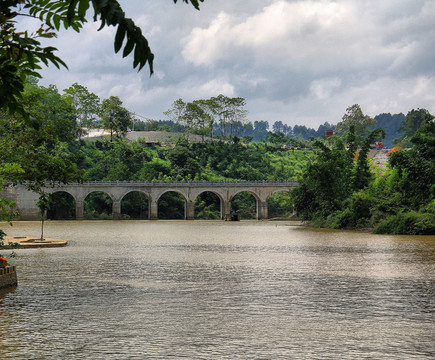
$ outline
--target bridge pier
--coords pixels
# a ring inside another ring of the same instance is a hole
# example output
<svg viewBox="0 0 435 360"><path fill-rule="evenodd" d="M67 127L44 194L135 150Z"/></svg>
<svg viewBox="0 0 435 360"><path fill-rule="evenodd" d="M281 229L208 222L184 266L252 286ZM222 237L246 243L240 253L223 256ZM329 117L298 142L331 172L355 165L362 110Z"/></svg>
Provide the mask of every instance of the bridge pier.
<svg viewBox="0 0 435 360"><path fill-rule="evenodd" d="M194 220L194 212L195 204L193 201L189 200L185 202L185 219L188 220Z"/></svg>
<svg viewBox="0 0 435 360"><path fill-rule="evenodd" d="M266 201L262 201L258 200L257 203L257 219L260 220L267 220L268 218L268 202Z"/></svg>
<svg viewBox="0 0 435 360"><path fill-rule="evenodd" d="M113 220L120 220L121 218L121 200L119 199L117 200L113 200L112 205L112 216Z"/></svg>
<svg viewBox="0 0 435 360"><path fill-rule="evenodd" d="M158 204L156 200L150 200L149 202L150 204L149 219L152 220L158 220Z"/></svg>
<svg viewBox="0 0 435 360"><path fill-rule="evenodd" d="M82 200L76 200L76 220L84 220L84 201Z"/></svg>
<svg viewBox="0 0 435 360"><path fill-rule="evenodd" d="M231 215L231 200L227 200L223 199L221 203L222 204L221 211L221 219L224 220L229 216Z"/></svg>

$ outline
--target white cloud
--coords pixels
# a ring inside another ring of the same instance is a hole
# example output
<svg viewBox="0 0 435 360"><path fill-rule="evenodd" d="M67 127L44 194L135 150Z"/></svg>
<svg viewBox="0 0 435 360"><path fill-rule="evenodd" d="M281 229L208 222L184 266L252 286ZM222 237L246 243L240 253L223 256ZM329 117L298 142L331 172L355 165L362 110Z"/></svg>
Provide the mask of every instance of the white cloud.
<svg viewBox="0 0 435 360"><path fill-rule="evenodd" d="M314 97L318 99L325 99L330 97L331 93L339 88L341 84L341 80L337 77L333 77L335 78L327 78L316 80L313 81L310 86L310 90Z"/></svg>
<svg viewBox="0 0 435 360"><path fill-rule="evenodd" d="M373 116L382 112L407 112L413 108L425 108L435 114L435 69L433 62L435 55L435 0L232 0L204 1L199 12L180 1L175 5L170 1L121 0L127 14L140 24L155 54L155 75L150 78L147 67L139 73L132 69L132 57L124 58L113 51L114 28L96 32L97 24L88 24L80 35L70 31L62 31L52 45L59 48L59 54L68 64L70 71L59 71L52 67L43 71L44 77L43 84L54 83L62 90L77 81L103 98L117 94L131 111L150 117L163 118L162 114L178 97L188 101L224 94L245 97L250 120L280 120L291 125L300 124L315 127L326 121L334 123L339 121L348 106L358 102L364 111Z"/></svg>

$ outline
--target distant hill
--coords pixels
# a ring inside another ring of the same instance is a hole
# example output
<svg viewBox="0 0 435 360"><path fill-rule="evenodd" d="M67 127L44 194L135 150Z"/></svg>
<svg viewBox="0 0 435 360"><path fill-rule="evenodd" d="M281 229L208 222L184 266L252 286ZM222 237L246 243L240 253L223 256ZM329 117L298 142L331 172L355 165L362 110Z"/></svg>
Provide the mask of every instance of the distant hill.
<svg viewBox="0 0 435 360"><path fill-rule="evenodd" d="M402 113L392 115L389 113L384 113L376 116L374 118L376 121L376 125L372 128L381 128L385 130L386 136L383 142L386 148L393 148L393 140L401 136L398 131L403 122L406 121L406 116Z"/></svg>

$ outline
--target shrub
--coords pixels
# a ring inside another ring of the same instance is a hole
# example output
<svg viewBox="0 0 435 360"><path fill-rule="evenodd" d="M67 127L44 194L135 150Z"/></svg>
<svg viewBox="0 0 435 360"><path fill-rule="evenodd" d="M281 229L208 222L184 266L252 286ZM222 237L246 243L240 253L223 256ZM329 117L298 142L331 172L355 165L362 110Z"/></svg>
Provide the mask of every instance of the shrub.
<svg viewBox="0 0 435 360"><path fill-rule="evenodd" d="M395 147L394 146L391 150L390 149L386 155L388 156L392 153L394 153L394 152L403 150L403 148L398 146Z"/></svg>
<svg viewBox="0 0 435 360"><path fill-rule="evenodd" d="M379 234L397 234L420 235L435 235L435 215L431 214L423 213L425 214L419 214L415 212L409 212L407 213L402 213L395 215L391 216L382 222L374 229L374 233Z"/></svg>

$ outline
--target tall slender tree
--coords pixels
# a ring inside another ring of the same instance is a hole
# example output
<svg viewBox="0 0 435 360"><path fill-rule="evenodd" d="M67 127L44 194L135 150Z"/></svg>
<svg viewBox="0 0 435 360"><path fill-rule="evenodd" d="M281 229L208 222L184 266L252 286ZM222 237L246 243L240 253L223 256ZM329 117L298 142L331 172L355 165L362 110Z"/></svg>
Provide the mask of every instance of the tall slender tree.
<svg viewBox="0 0 435 360"><path fill-rule="evenodd" d="M128 129L132 124L132 117L130 112L122 106L122 101L116 96L112 96L109 98L103 100L101 107L101 112L100 116L104 128L110 130L110 142L114 141L113 140L113 134L115 133L117 137L121 137L127 133Z"/></svg>
<svg viewBox="0 0 435 360"><path fill-rule="evenodd" d="M65 97L70 101L74 111L80 130L82 130L83 127L88 128L92 127L94 121L97 117L101 110L100 100L98 96L90 91L84 86L75 83L68 88L64 90ZM80 137L83 131L79 131L79 135Z"/></svg>

